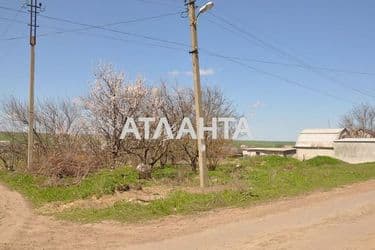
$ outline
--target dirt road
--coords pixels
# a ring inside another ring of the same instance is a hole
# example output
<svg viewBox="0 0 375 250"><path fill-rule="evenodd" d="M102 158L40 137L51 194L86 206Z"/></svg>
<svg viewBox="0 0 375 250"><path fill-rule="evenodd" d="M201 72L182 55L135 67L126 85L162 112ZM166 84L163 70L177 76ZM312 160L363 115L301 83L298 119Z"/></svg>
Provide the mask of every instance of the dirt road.
<svg viewBox="0 0 375 250"><path fill-rule="evenodd" d="M155 222L138 225L124 225L112 222L86 225L82 225L58 221L51 218L34 214L25 200L18 194L0 185L0 249L161 249L375 249L375 180L353 185L327 192L316 192L306 196L283 200L245 209L225 209L193 216L183 217L171 217Z"/></svg>

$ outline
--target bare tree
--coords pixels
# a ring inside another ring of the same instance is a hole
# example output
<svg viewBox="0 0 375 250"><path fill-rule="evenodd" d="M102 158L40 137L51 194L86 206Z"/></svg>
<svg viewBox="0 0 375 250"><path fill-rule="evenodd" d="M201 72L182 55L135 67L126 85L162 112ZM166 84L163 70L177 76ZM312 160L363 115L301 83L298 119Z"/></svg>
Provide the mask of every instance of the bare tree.
<svg viewBox="0 0 375 250"><path fill-rule="evenodd" d="M141 139L137 140L131 137L126 137L124 141L125 145L124 150L127 154L135 156L138 160L137 163L149 166L148 169L153 169L156 164L166 157L171 142L165 133L161 134L161 136L157 138L153 138L153 132L155 132L159 119L164 118L168 119L168 123L173 120L173 113L171 107L173 107L166 87L163 83L160 87L148 87L146 90L146 94L141 98L137 113L140 117L151 118L155 121L150 123L149 131L150 133L150 138L145 138L145 126L144 122L137 122L137 127L141 135ZM172 126L172 130L174 130L176 126Z"/></svg>
<svg viewBox="0 0 375 250"><path fill-rule="evenodd" d="M233 105L231 101L227 99L222 91L217 87L206 87L204 90L204 105L205 119L210 123L211 119L217 117L229 117L234 118L238 116ZM228 140L223 138L223 133L218 133L219 137L215 140L212 139L212 135L206 135L207 149L207 153L208 167L210 170L214 170L218 164L220 159L226 158L226 150L231 142ZM219 126L218 128L220 132L223 132L223 127ZM234 128L233 125L230 128L231 132L233 133Z"/></svg>
<svg viewBox="0 0 375 250"><path fill-rule="evenodd" d="M89 123L89 127L93 129L93 133L104 139L104 147L111 152L112 166L116 164L123 164L125 160L131 160L135 165L141 163L153 167L163 156L168 149L169 141L162 138L156 139L147 139L143 137L139 140L130 135L121 140L121 135L125 124L129 117L136 119L140 117L152 117L156 119L168 115L167 109L165 108L167 99L166 88L162 86L155 88L146 86L144 80L140 78L133 82L127 82L123 73L119 71L115 71L111 65L103 65L98 67L95 73L95 78L93 86L88 96L83 98L83 104L85 108L85 115ZM137 126L141 134L144 134L144 124L138 121ZM150 129L155 129L156 123L153 123Z"/></svg>
<svg viewBox="0 0 375 250"><path fill-rule="evenodd" d="M105 140L105 147L109 148L111 152L111 157L114 162L118 158L124 142L120 138L124 126L128 117L132 117L136 115L139 110L139 106L144 97L147 93L147 90L142 79L138 79L133 83L126 82L124 73L114 70L113 65L100 65L96 70L94 83L88 96L82 98L86 117L89 122L89 126L94 134L100 135Z"/></svg>
<svg viewBox="0 0 375 250"><path fill-rule="evenodd" d="M173 128L178 129L184 117L188 117L192 122L194 119L194 94L192 89L188 88L182 88L175 86L169 94L168 111L169 115L169 119L171 123ZM188 162L191 166L193 171L196 171L197 167L198 155L196 141L191 139L189 136L185 136L179 140L175 140L172 145L173 151L169 151L169 158L173 158L173 161L183 161Z"/></svg>
<svg viewBox="0 0 375 250"><path fill-rule="evenodd" d="M363 104L352 107L354 108L341 118L339 125L346 128L350 131L352 136L357 137L369 137L367 136L375 137L375 106L368 104Z"/></svg>
<svg viewBox="0 0 375 250"><path fill-rule="evenodd" d="M236 117L236 112L231 102L227 99L219 88L211 87L206 87L203 92L203 101L204 119L207 126L212 126L211 122L212 118L225 117ZM193 90L188 88L186 89L176 88L174 94L176 97L174 106L177 107L177 116L180 119L175 119L180 123L184 116L192 119L195 127L195 116L193 102L194 104L194 95ZM213 141L212 134L205 133L205 137L206 141L208 165L209 169L214 169L216 166L220 158L224 157L224 150L229 141L222 138L223 134L221 133L218 134L219 138ZM175 142L179 150L179 154L182 159L189 162L193 171L197 170L198 153L196 141L188 137L185 137L180 140ZM222 126L217 128L222 131Z"/></svg>

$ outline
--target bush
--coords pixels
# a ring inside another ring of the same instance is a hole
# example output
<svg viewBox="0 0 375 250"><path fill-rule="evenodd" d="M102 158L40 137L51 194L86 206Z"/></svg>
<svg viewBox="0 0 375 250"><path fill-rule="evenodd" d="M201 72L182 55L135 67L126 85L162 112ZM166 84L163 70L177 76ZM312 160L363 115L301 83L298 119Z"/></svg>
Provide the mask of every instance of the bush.
<svg viewBox="0 0 375 250"><path fill-rule="evenodd" d="M72 177L80 179L86 176L88 173L99 169L102 165L101 161L96 157L84 152L75 152L72 151L68 152L55 152L49 153L46 157L44 161L39 163L37 169L38 173L42 174L46 176L62 178L65 177Z"/></svg>

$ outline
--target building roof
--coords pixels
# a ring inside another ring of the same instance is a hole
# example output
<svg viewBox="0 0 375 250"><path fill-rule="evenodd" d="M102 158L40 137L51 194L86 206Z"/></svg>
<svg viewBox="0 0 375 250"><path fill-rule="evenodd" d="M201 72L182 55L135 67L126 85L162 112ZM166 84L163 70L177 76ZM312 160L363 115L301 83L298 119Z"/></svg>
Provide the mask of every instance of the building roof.
<svg viewBox="0 0 375 250"><path fill-rule="evenodd" d="M338 128L340 129L306 129L301 132L295 146L297 148L333 148L333 144L335 140L338 140L344 138L344 136L348 133L347 129L343 128Z"/></svg>
<svg viewBox="0 0 375 250"><path fill-rule="evenodd" d="M375 143L375 138L346 138L344 139L340 139L335 141L336 143L345 142L349 142L366 143Z"/></svg>

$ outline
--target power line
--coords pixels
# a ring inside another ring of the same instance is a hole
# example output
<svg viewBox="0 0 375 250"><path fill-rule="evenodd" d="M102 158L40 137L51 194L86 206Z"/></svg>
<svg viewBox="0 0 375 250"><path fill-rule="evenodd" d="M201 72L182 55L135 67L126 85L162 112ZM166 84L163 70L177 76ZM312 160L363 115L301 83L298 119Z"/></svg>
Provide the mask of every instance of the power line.
<svg viewBox="0 0 375 250"><path fill-rule="evenodd" d="M82 26L85 26L85 28L82 28L67 30L55 32L51 32L48 34L52 34L54 33L56 34L71 33L94 29L100 29L113 32L127 35L132 36L139 37L151 40L155 40L161 42L165 42L171 44L177 44L178 46L177 42L171 42L169 41L156 38L148 37L134 33L125 32L113 29L109 29L105 28L108 27L123 24L133 23L146 21L158 19L165 17L171 16L181 13L179 12L176 12L172 13L168 13L155 16L140 18L124 21L116 22L98 26L96 25L91 25L78 23L74 22L74 24ZM50 19L52 18L50 17L42 16ZM59 20L62 21L63 23L63 20Z"/></svg>
<svg viewBox="0 0 375 250"><path fill-rule="evenodd" d="M98 29L112 32L130 36L151 40L159 42L162 42L179 46L188 47L189 47L189 45L184 43L179 42L171 41L164 39L156 38L151 36L138 34L136 33L122 31L110 28L107 28L107 26L111 26L126 23L133 22L141 20L139 19L134 20L112 23L104 25L93 25L74 21L66 19L54 17L49 16L40 14L39 16L48 19L60 22L67 23L75 25L87 27L84 29L76 29L68 31L65 31L65 33L71 32L75 32L90 29ZM168 13L169 14L165 14L157 16L142 18L142 20L146 20L145 19L149 20L171 15L172 13ZM0 9L4 9L9 11L13 11L24 13L28 13L26 12L25 12L6 7L0 6ZM174 15L179 14L181 13L179 12L174 13ZM58 33L61 34L61 32Z"/></svg>
<svg viewBox="0 0 375 250"><path fill-rule="evenodd" d="M166 45L147 42L135 40L124 39L117 37L100 34L85 32L86 29L80 29L75 31L76 34L80 34L102 38L110 40L132 43L150 46L153 47L165 48L166 49L182 51L181 48L174 47ZM73 30L65 30L58 27L54 27L54 29L57 29L57 31L45 33L42 33L37 36L42 37L44 37L54 35L58 35L68 33L69 33ZM29 36L17 36L19 37L8 38L5 40L15 40L24 39L28 37ZM29 24L26 22L19 22L23 24ZM53 28L53 27L49 26L47 27ZM188 52L188 50L185 51Z"/></svg>
<svg viewBox="0 0 375 250"><path fill-rule="evenodd" d="M156 47L164 48L173 50L177 50L181 51L181 48L174 47L165 45L152 43L135 40L124 39L112 36L111 36L100 34L91 33L82 31L77 31L76 34L81 34L103 38L119 41L133 43L146 45ZM37 36L39 37L44 37L54 35L64 34L67 33L65 30L59 30L61 31L57 31L48 33L42 33ZM20 36L16 37L8 38L9 41L14 40L24 39L28 37L29 36ZM185 51L188 52L188 50Z"/></svg>
<svg viewBox="0 0 375 250"><path fill-rule="evenodd" d="M303 68L311 71L316 74L333 82L340 85L341 86L349 89L359 94L374 98L375 98L375 96L356 88L349 86L348 86L344 83L338 81L334 78L328 75L322 73L318 71L313 67L315 66L310 65L299 58L290 54L259 38L254 34L247 31L241 28L224 18L212 13L209 14L213 16L222 22L228 25L234 29L238 32L251 38L258 42L262 47L271 49L272 50L276 52L280 55L286 57L295 61Z"/></svg>
<svg viewBox="0 0 375 250"><path fill-rule="evenodd" d="M351 74L362 75L375 76L375 73L364 72L360 71L354 71L343 69L339 69L327 67L312 66L312 68L325 71L339 73ZM244 58L240 58L240 59L248 61L250 61L258 63L269 64L285 66L290 67L296 67L303 68L302 66L298 64L294 64L281 62L264 60L254 59Z"/></svg>
<svg viewBox="0 0 375 250"><path fill-rule="evenodd" d="M228 61L247 68L259 73L269 76L290 84L327 96L343 101L353 103L341 97L336 96L324 91L307 86L299 82L288 79L278 75L257 68L249 65L243 62L244 59L222 55L203 49L200 49L208 54L208 55L224 59ZM142 35L134 33L130 33L117 30L104 28L106 26L112 24L102 25L101 26L95 25L85 24L65 19L52 17L43 15L39 15L45 18L76 25L85 26L85 29L75 29L74 32L77 32L89 29L99 29L127 35L132 34L133 36L143 38L149 40L185 47L189 47L189 45L183 43L161 39ZM89 34L92 35L102 37L109 39L127 42L135 42L139 43L139 41L133 41L109 36L105 36L96 34ZM149 46L154 46L176 50L181 50L181 48L166 46L158 44L144 43ZM73 32L73 30L63 30L54 32L54 34L61 34L69 32ZM51 33L44 34L39 35L44 36L51 35ZM15 39L20 39L16 37Z"/></svg>
<svg viewBox="0 0 375 250"><path fill-rule="evenodd" d="M2 33L1 33L0 37L5 37L9 31L13 24L17 22L17 18L20 12L16 12L13 18L8 18L8 19L10 22L6 27ZM19 10L20 10L26 6L26 4L22 4L24 5L21 5ZM3 20L7 18L2 18Z"/></svg>
<svg viewBox="0 0 375 250"><path fill-rule="evenodd" d="M66 19L53 17L44 15L40 15L41 17L61 22L88 27L95 29L98 29L112 32L130 36L141 38L154 41L162 42L166 43L185 47L189 45L184 43L167 40L166 39L156 38L151 36L138 34L136 33L122 31L101 26L77 22Z"/></svg>
<svg viewBox="0 0 375 250"><path fill-rule="evenodd" d="M356 74L360 75L364 75L375 76L375 73L351 70L343 69L339 69L330 67L326 67L314 66L310 65L310 68L332 72L337 73ZM259 63L270 64L285 66L293 67L306 68L302 65L275 61L267 60L253 59L245 58L238 58L238 59L246 61L250 61ZM224 26L216 22L211 19L206 19L210 22L214 24L227 31L237 35L242 35L243 38L248 41L252 43L254 42L253 40L249 39L246 35L236 32L235 31ZM261 46L262 48L266 48L265 46Z"/></svg>
<svg viewBox="0 0 375 250"><path fill-rule="evenodd" d="M237 26L237 25L222 17L212 13L208 13L227 25L233 28L233 29L241 34L246 36L254 40L259 43L262 47L270 49L274 51L278 54L292 60L296 61L301 67L310 71L339 85L359 94L367 96L375 99L375 95L370 94L362 90L353 87L339 81L333 77L316 70L316 68L297 57L287 52L282 50L258 37L254 34Z"/></svg>
<svg viewBox="0 0 375 250"><path fill-rule="evenodd" d="M175 15L181 12L175 12L173 13L168 13L155 16L133 19L125 21L110 23L104 25L100 25L100 27L114 26L117 25L131 23L146 21ZM77 29L61 29L60 27L56 27L43 25L43 27L59 30L58 31L50 32L41 34L40 36L56 35L68 33L73 33L78 32L82 33L81 31L96 29L92 27L79 28ZM243 61L247 61L266 64L278 65L290 67L294 67L305 68L298 64L294 64L267 60L255 59L240 57L231 57ZM344 69L340 69L324 67L310 66L315 69L322 70L332 72L363 75L375 76L375 73L352 71ZM13 21L14 23L25 24L29 23L16 20L9 18L0 17L0 20ZM17 37L8 38L4 39L0 39L1 41L8 40L13 40L22 39L27 37L19 36ZM94 34L86 33L85 34L92 35ZM214 21L210 20L210 22L215 23ZM228 29L228 31L233 32L232 30ZM101 35L95 35L99 37ZM116 37L115 40L119 40ZM225 27L222 28L226 29Z"/></svg>
<svg viewBox="0 0 375 250"><path fill-rule="evenodd" d="M0 41L14 40L24 38L30 36L19 36L17 37L11 37L0 39ZM52 26L48 25L43 25L43 28L47 28L55 30L61 30L61 27ZM14 23L26 25L29 25L29 22L22 21L16 20ZM9 18L0 17L0 20L11 21L11 19ZM47 34L51 34L54 32L51 32Z"/></svg>
<svg viewBox="0 0 375 250"><path fill-rule="evenodd" d="M76 34L80 34L102 38L110 40L119 41L129 43L134 43L138 45L143 45L162 48L177 51L182 51L180 47L179 48L171 46L160 44L153 43L136 40L124 39L117 37L87 32L84 31L88 29L76 29L74 30ZM43 26L55 29L56 29L56 31L45 33L43 33L39 34L39 37L44 37L54 35L58 35L72 32L72 30L68 30L62 29L58 27L47 26ZM0 39L1 40L9 40L7 41L15 40L24 39L28 37L29 36L16 36L18 37L14 37L5 39ZM26 22L19 22L22 24L29 24ZM187 48L185 52L188 52Z"/></svg>
<svg viewBox="0 0 375 250"><path fill-rule="evenodd" d="M289 84L303 88L316 93L336 99L342 101L349 103L354 104L352 101L342 97L334 95L328 92L305 85L299 82L295 81L289 79L276 74L265 71L249 65L242 62L237 59L227 56L215 53L205 50L204 51L210 56L217 57L236 64L262 74L282 81Z"/></svg>
<svg viewBox="0 0 375 250"><path fill-rule="evenodd" d="M85 32L77 32L77 34L82 34L86 35L91 36L102 38L110 40L119 41L127 43L132 43L144 45L153 47L157 47L171 50L178 51L182 51L181 48L174 47L166 45L159 44L148 42L141 41L135 40L124 39L117 37L100 34L91 33ZM61 31L61 33L64 33L64 31ZM43 34L42 34L38 36L43 36ZM184 51L187 52L188 52L188 50Z"/></svg>
<svg viewBox="0 0 375 250"><path fill-rule="evenodd" d="M17 20L18 17L20 12L16 12L13 18L0 17L1 20L5 20L10 21L9 23L1 34L0 37L5 37L8 33L10 29L14 23L19 23L21 22ZM10 50L7 50L3 53L1 53L1 57L5 57L9 52L10 54ZM26 3L25 3L20 6L19 10L21 10L26 7Z"/></svg>
<svg viewBox="0 0 375 250"><path fill-rule="evenodd" d="M164 17L175 15L181 13L179 12L175 13L169 13L156 16L147 17L118 22L110 23L102 25L90 25L86 24L74 23L74 24L82 26L85 26L85 28L69 29L64 29L63 32L61 30L56 32L49 32L48 34L54 34L71 33L89 30L94 29L103 29L106 27L118 25L123 24L133 23L147 21L157 19ZM128 34L128 32L124 32L116 30L110 29L104 29L106 30L114 32L119 33L119 32ZM41 15L41 17L47 17L45 16ZM48 17L50 19L53 17ZM139 35L137 34L137 36L141 36ZM73 22L68 22L71 23ZM47 27L49 26L44 26Z"/></svg>
<svg viewBox="0 0 375 250"><path fill-rule="evenodd" d="M182 12L172 12L174 13L169 13L153 16L134 19L123 21L111 23L103 25L95 25L85 24L64 19L41 15L43 17L63 22L67 22L73 24L83 26L87 26L84 28L68 30L65 30L64 33L75 32L87 30L92 29L104 29L105 27L118 25L123 24L146 21L176 15ZM308 65L307 68L323 70L335 72L347 73L354 74L371 75L375 75L375 73L362 72L331 68L323 67L319 67ZM286 66L291 66L305 68L307 67L305 65L297 64L291 64L279 62L259 60L255 59L247 59L241 58L241 60L253 61L261 63L274 64ZM264 45L263 47L270 47L275 50L290 57L287 53L278 49L272 45L268 44L262 40L257 38L254 34L251 38L257 39L255 40ZM111 29L107 31L119 32L145 38L145 36L133 33L119 31ZM190 46L182 43L175 42L171 42L174 44L184 46ZM223 21L227 19L222 18L215 14L210 14ZM4 8L8 10L21 12L10 8L0 6L0 8ZM158 38L153 38L157 41L170 43L166 41ZM233 31L225 27L221 26L222 28L227 30L233 33ZM211 20L208 20L218 25L221 25ZM238 28L238 27L231 23L231 26ZM63 34L59 30L56 34ZM152 38L148 35L146 39ZM243 37L247 39L246 35ZM139 1L144 2L144 0Z"/></svg>
<svg viewBox="0 0 375 250"><path fill-rule="evenodd" d="M16 9L8 7L2 6L0 6L0 9L6 10L8 11L21 13L28 14L28 12L26 11L24 11L20 9Z"/></svg>
<svg viewBox="0 0 375 250"><path fill-rule="evenodd" d="M131 23L142 22L161 18L171 16L178 14L180 14L180 12L173 12L175 13L170 13L162 14L154 16L138 18L129 20L110 23L102 25L99 26L101 27L105 27ZM45 33L44 33L39 36L59 35L57 34L72 33L79 32L93 29L97 29L97 27L89 27L73 29L62 29L58 27L49 26L43 25L43 27L52 28L52 29L56 29L57 31ZM0 39L1 40L13 40L22 39L25 37L19 36L17 37L13 37L4 39ZM27 24L29 23L21 22L23 21L19 21L17 22L23 24ZM8 18L4 18L0 17L0 19L9 20Z"/></svg>
<svg viewBox="0 0 375 250"><path fill-rule="evenodd" d="M278 65L290 67L294 67L305 68L298 64L294 64L267 60L255 59L240 57L231 57L234 59L259 63L266 64ZM53 32L43 33L39 36L45 37L44 36L64 34L67 33L73 33L77 32L84 33L80 31L90 30L95 28L90 27L75 29L61 29L60 27L56 27L43 25L43 27L59 30ZM352 74L364 75L375 76L375 73L363 72L355 71L351 71L343 69L330 68L326 67L319 67L313 66L313 68L320 70L325 70L325 71L341 73ZM168 13L170 14L165 14L157 16L141 18L118 22L101 25L102 27L115 25L122 24L131 23L141 21L151 20L160 17L164 17L172 15L178 13ZM16 40L25 38L27 36L19 36L17 37L8 38L4 39L0 39L1 41L8 40ZM12 19L8 18L0 17L0 20L12 21ZM18 20L14 23L24 24L28 24L27 22L19 21ZM95 34L85 33L85 34L94 36L94 35ZM106 37L101 35L95 35L95 36L100 37ZM119 40L118 38L112 37L115 40ZM130 42L132 40L126 40ZM124 39L120 39L124 41Z"/></svg>
<svg viewBox="0 0 375 250"><path fill-rule="evenodd" d="M13 23L24 24L29 24L26 22L17 20L11 19L13 18L0 17L0 20L10 21L8 22L15 24Z"/></svg>
<svg viewBox="0 0 375 250"><path fill-rule="evenodd" d="M166 17L173 16L181 13L179 12L175 12L171 13L167 13L154 16L138 18L124 21L115 22L102 25L99 26L101 27L105 27L114 26L122 24L135 23L153 20L160 19ZM72 32L85 30L96 29L96 27L87 27L85 28L68 30L65 32Z"/></svg>
<svg viewBox="0 0 375 250"><path fill-rule="evenodd" d="M171 2L167 2L154 0L135 0L142 3L157 5L172 6L176 6L177 2L176 4Z"/></svg>

